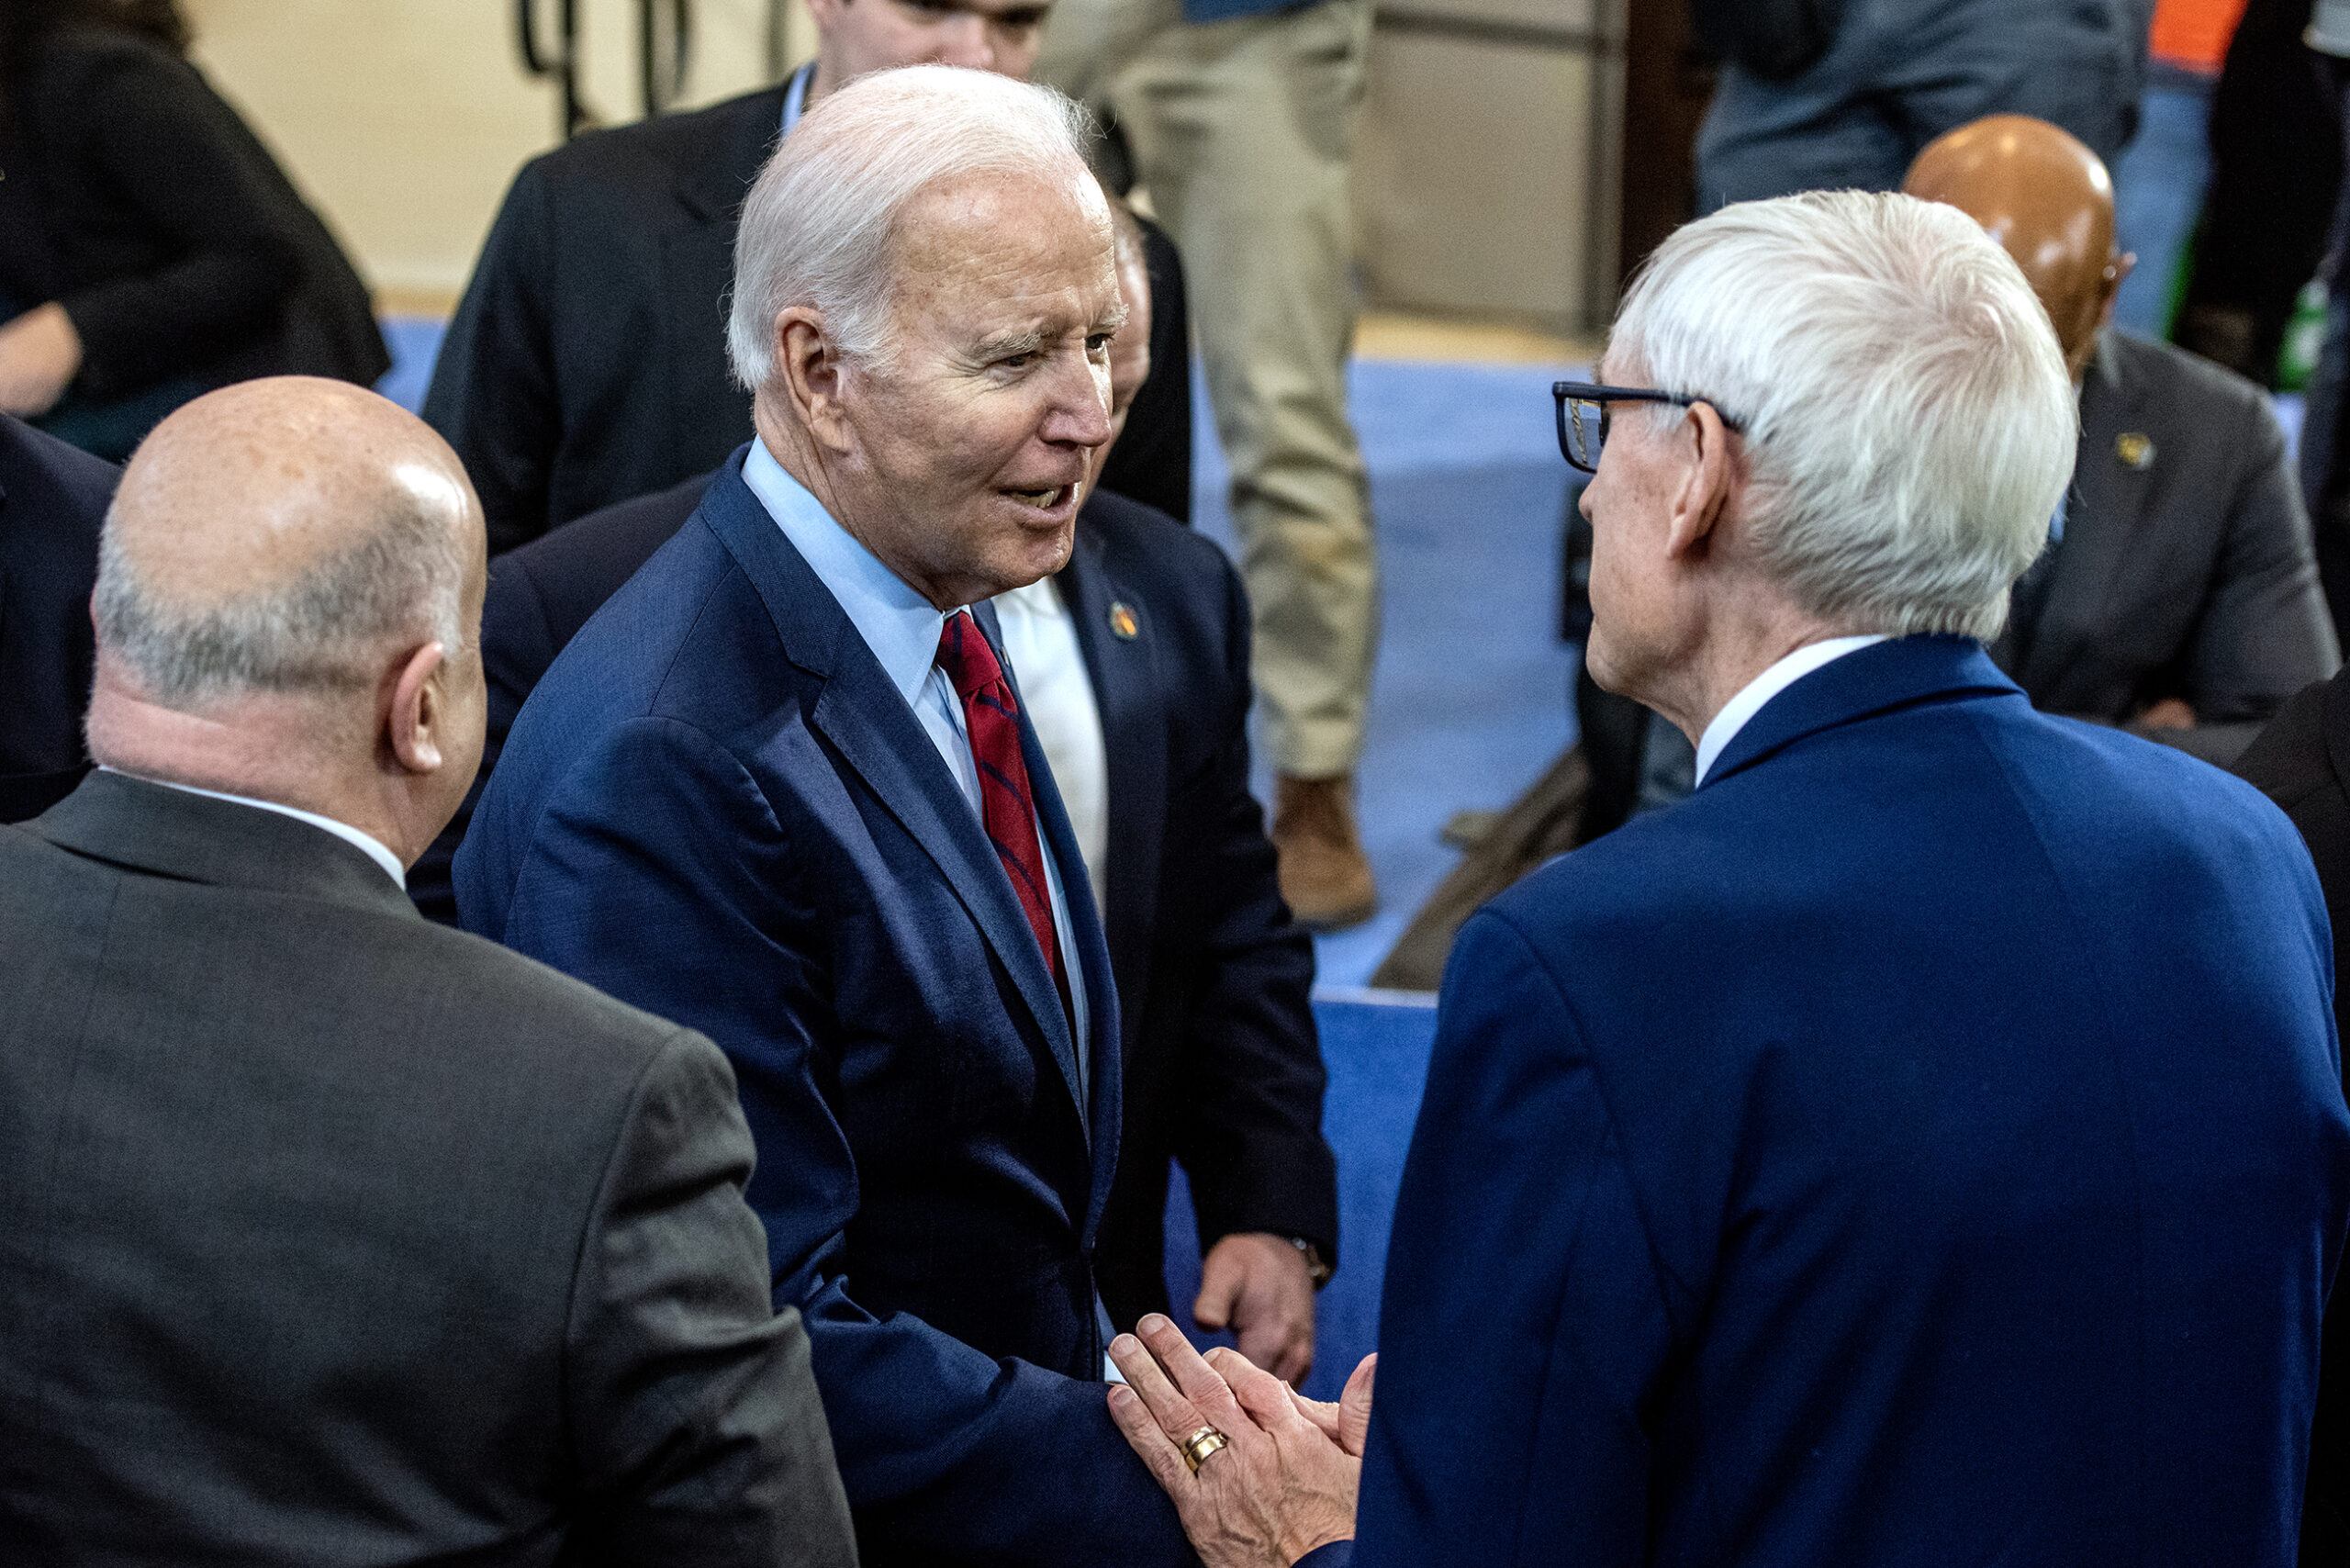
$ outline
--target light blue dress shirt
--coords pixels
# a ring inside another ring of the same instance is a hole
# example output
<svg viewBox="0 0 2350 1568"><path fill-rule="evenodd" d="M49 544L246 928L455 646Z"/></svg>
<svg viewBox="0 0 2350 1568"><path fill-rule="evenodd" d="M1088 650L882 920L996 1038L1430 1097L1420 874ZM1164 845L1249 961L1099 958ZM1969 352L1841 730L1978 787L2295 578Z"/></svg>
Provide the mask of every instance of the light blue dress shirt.
<svg viewBox="0 0 2350 1568"><path fill-rule="evenodd" d="M935 657L946 617L834 521L810 491L781 467L761 441L753 440L744 465L744 479L788 540L833 594L934 744L976 818L984 823L979 780L961 701ZM1070 925L1062 871L1037 829L1063 970L1069 982L1081 1092L1090 1073L1087 1000L1081 967L1069 944Z"/></svg>

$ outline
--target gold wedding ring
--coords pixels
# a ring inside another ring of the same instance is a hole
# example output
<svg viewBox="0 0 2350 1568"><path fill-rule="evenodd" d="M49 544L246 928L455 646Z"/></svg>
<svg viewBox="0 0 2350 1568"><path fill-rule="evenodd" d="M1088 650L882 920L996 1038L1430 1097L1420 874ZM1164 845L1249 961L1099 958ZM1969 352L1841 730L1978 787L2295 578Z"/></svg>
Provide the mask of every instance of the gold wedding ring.
<svg viewBox="0 0 2350 1568"><path fill-rule="evenodd" d="M1227 1446L1226 1437L1212 1426L1203 1426L1182 1440L1180 1446L1184 1460L1192 1473L1196 1475L1206 1458Z"/></svg>

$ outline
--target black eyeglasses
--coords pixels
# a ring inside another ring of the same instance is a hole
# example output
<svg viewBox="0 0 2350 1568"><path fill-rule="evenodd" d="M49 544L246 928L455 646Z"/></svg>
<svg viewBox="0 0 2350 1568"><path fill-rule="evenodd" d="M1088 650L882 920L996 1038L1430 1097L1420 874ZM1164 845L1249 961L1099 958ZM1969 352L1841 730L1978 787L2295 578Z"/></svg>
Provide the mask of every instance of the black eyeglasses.
<svg viewBox="0 0 2350 1568"><path fill-rule="evenodd" d="M1614 402L1648 402L1688 407L1701 402L1715 408L1725 427L1736 432L1741 430L1740 422L1722 413L1711 398L1644 388L1633 388L1561 381L1552 385L1561 454L1573 468L1595 475L1600 455L1610 428L1609 405Z"/></svg>

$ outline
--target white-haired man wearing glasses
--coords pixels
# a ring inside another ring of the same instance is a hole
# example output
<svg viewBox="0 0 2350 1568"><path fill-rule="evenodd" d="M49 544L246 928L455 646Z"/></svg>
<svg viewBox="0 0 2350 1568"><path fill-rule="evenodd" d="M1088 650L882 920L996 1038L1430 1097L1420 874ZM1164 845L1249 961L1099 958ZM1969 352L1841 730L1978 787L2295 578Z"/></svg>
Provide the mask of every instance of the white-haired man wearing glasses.
<svg viewBox="0 0 2350 1568"><path fill-rule="evenodd" d="M1337 1410L1302 1403L1224 1351L1203 1362L1158 1319L1112 1349L1132 1385L1111 1406L1213 1562L1623 1564L2292 1562L2324 1303L2350 1213L2350 1138L2329 1007L2330 939L2315 879L2288 822L2255 793L2195 760L2126 734L2038 713L1984 654L2067 478L2075 440L2071 386L2049 321L2013 262L1964 215L1903 196L1839 192L1729 207L1670 239L1628 296L1583 417L1597 678L1656 708L1697 745L1697 791L1531 876L1465 924L1445 980L1438 1037L1393 1225L1373 1415L1366 1370Z"/></svg>

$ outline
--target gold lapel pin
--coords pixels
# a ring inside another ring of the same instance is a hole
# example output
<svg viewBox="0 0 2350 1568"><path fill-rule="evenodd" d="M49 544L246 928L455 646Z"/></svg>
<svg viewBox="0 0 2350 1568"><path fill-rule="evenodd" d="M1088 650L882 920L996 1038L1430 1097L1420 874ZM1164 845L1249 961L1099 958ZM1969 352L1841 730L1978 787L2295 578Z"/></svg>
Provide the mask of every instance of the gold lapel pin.
<svg viewBox="0 0 2350 1568"><path fill-rule="evenodd" d="M2120 461L2132 469L2142 470L2150 465L2155 454L2154 443L2148 436L2140 432L2131 431L2121 433L2116 437L2115 451Z"/></svg>
<svg viewBox="0 0 2350 1568"><path fill-rule="evenodd" d="M1122 640L1134 640L1138 634L1138 622L1134 610L1122 600L1112 603L1109 612L1109 624L1114 635Z"/></svg>

